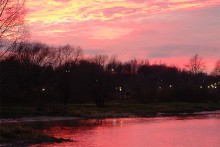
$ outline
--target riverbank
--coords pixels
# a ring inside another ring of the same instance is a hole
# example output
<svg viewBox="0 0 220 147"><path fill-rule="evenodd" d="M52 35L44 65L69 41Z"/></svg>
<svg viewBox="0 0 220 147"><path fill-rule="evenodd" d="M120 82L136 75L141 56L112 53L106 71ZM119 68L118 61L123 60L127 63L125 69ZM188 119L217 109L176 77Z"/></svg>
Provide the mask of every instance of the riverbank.
<svg viewBox="0 0 220 147"><path fill-rule="evenodd" d="M123 117L144 117L155 116L159 114L173 115L186 114L191 114L195 112L207 111L220 110L220 103L160 103L138 104L131 104L111 103L107 103L104 108L99 108L94 104L70 104L66 106L58 104L52 104L40 107L24 105L25 106L19 105L15 105L1 106L0 115L0 119L7 118L19 118L24 117L47 116L57 116L74 117L86 119L93 118L100 118Z"/></svg>
<svg viewBox="0 0 220 147"><path fill-rule="evenodd" d="M66 106L56 104L52 105L48 105L40 108L32 106L18 106L20 105L1 106L0 117L1 115L0 122L1 123L0 130L0 142L8 143L13 142L13 144L31 144L53 142L57 142L70 141L60 138L55 138L44 134L40 134L36 132L34 127L30 126L23 127L25 125L19 125L19 123L46 122L52 122L70 120L72 121L80 119L100 118L135 117L148 117L157 116L192 115L197 114L197 112L208 111L220 110L220 103L162 103L140 104L127 104L111 103L107 103L105 107L101 108L96 107L96 105L92 104L79 104L75 105L71 104ZM11 125L8 125L14 127L8 127L7 123Z"/></svg>

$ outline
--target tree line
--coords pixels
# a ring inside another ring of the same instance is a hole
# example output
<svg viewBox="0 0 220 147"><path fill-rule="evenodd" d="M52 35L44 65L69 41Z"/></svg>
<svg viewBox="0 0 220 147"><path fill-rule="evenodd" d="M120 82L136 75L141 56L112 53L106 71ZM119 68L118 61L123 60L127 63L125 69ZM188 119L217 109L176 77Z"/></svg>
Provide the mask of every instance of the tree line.
<svg viewBox="0 0 220 147"><path fill-rule="evenodd" d="M50 46L40 43L14 43L7 55L0 59L0 97L1 103L7 103L14 104L14 103L43 105L53 103L60 103L66 105L70 103L95 103L100 107L104 106L106 101L129 102L145 103L152 102L169 102L173 101L190 102L218 102L220 99L220 61L217 62L215 68L211 74L204 73L205 65L202 59L197 55L193 56L186 65L186 69L180 69L176 67L163 64L150 64L148 60L139 60L135 59L125 62L121 62L115 57L109 57L106 55L97 55L87 58L83 58L83 50L79 47L73 47L69 45L57 47Z"/></svg>

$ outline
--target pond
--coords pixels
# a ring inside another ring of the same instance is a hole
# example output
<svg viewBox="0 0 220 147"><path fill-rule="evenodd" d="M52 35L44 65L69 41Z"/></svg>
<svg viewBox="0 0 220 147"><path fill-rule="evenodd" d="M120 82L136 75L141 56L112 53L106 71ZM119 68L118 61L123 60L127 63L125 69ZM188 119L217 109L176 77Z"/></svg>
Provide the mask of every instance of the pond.
<svg viewBox="0 0 220 147"><path fill-rule="evenodd" d="M44 133L60 138L61 137L67 139L75 140L75 142L68 142L47 144L43 144L33 145L32 147L40 146L45 147L55 147L53 146L62 147L68 147L72 146L79 147L166 147L187 147L191 146L196 147L220 147L220 113L219 111L215 113L207 113L190 116L161 117L143 118L122 118L102 119L80 120L76 123L70 123L72 122L64 123L57 123L47 127L46 129L40 130Z"/></svg>

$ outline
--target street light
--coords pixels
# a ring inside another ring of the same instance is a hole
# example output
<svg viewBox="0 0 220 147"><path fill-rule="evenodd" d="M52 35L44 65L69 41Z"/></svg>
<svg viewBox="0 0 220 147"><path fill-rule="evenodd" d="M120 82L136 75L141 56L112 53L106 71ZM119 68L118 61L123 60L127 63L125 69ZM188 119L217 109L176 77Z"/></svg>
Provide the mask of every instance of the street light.
<svg viewBox="0 0 220 147"><path fill-rule="evenodd" d="M119 87L119 91L121 92L122 91L122 87Z"/></svg>

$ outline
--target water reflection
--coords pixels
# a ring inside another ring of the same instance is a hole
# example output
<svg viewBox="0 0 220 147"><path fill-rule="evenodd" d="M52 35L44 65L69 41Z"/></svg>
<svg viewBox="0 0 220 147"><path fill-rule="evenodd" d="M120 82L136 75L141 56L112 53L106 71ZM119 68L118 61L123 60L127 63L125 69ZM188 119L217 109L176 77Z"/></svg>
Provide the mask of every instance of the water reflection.
<svg viewBox="0 0 220 147"><path fill-rule="evenodd" d="M48 128L43 130L44 133L57 137L75 140L77 142L67 142L59 144L46 144L34 145L45 147L64 146L71 147L69 146L84 147L149 147L165 147L163 146L172 147L187 147L191 146L196 147L220 147L220 113L215 114L209 114L200 116L180 117L167 117L145 118L126 118L90 120L80 120L79 123L81 125L63 125L61 124L53 125Z"/></svg>

